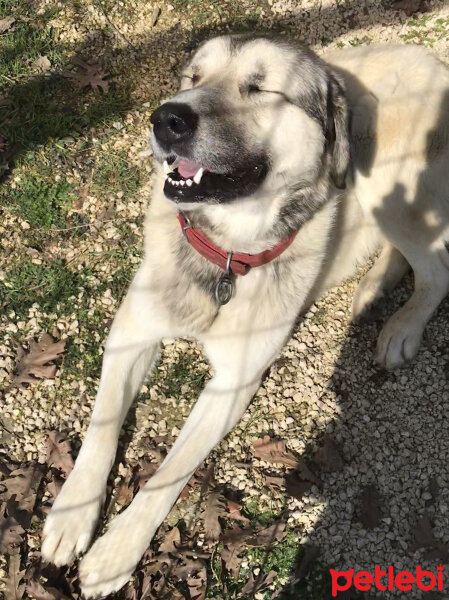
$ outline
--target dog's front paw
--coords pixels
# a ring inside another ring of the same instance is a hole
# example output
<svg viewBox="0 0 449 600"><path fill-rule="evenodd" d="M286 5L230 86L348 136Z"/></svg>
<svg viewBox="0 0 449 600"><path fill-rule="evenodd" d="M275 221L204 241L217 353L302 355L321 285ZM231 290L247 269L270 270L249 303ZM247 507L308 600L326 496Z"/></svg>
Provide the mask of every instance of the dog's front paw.
<svg viewBox="0 0 449 600"><path fill-rule="evenodd" d="M69 564L76 555L85 551L92 537L98 517L104 498L104 490L91 479L88 472L73 470L56 499L46 520L43 532L45 538L42 545L42 556L45 561L51 562L58 566Z"/></svg>
<svg viewBox="0 0 449 600"><path fill-rule="evenodd" d="M133 516L131 507L113 520L109 529L103 536L96 540L92 547L82 560L79 567L82 591L85 597L90 598L103 597L122 588L128 581L149 544L154 531L149 526L146 518L140 519L137 515Z"/></svg>
<svg viewBox="0 0 449 600"><path fill-rule="evenodd" d="M407 362L413 359L418 352L424 329L420 323L413 320L412 315L397 311L384 326L378 339L376 361L380 365L388 369L394 369L402 366Z"/></svg>

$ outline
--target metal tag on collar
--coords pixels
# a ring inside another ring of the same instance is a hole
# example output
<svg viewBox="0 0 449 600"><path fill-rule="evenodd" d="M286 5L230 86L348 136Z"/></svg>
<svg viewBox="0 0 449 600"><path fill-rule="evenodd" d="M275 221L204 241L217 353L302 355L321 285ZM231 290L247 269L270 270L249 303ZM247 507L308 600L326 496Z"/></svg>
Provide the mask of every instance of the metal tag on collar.
<svg viewBox="0 0 449 600"><path fill-rule="evenodd" d="M186 229L192 228L192 226L189 218L185 213L181 212L181 213L185 220L187 224L186 225L182 227L182 231L185 237L187 238L186 231Z"/></svg>
<svg viewBox="0 0 449 600"><path fill-rule="evenodd" d="M233 292L233 284L234 286L232 275L230 268L232 257L232 252L228 252L227 261L225 271L220 277L218 281L215 288L215 296L216 300L219 305L223 305L227 304L230 300L232 296Z"/></svg>

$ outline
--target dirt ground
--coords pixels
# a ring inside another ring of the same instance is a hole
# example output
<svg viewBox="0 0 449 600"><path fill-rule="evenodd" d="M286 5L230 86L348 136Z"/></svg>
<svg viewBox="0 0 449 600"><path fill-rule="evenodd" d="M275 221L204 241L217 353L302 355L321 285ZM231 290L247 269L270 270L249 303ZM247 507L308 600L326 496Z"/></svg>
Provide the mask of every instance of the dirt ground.
<svg viewBox="0 0 449 600"><path fill-rule="evenodd" d="M152 159L139 156L148 147L149 116L158 103L176 90L178 69L198 42L222 31L269 30L304 41L320 54L329 48L380 43L421 43L449 64L449 3L437 0L344 0L222 0L213 3L191 0L156 2L105 0L32 1L0 0L0 398L0 587L7 600L79 598L76 567L59 570L41 566L39 553L42 522L83 441L100 376L102 348L113 316L142 256L142 221L151 195ZM356 280L331 291L306 313L239 425L215 451L177 503L132 582L116 598L230 599L234 598L328 600L329 568L373 571L375 564L414 571L418 564L434 572L437 564L447 562L449 537L449 347L449 304L446 300L430 322L419 355L409 368L389 373L378 370L372 361L377 336L387 317L410 295L413 283L410 278L379 306L369 323L351 324L350 311ZM209 372L200 348L191 342L166 340L156 373L146 382L125 425L102 526L126 504L176 437ZM30 340L41 340L45 333L52 336L48 363L30 368ZM449 582L442 593L423 595L421 591L377 593L380 598L449 598ZM256 445L267 436L283 445L276 461L260 455ZM208 539L205 519L219 497L217 540ZM186 551L162 552L161 545L175 532ZM282 532L269 539L263 532L280 523Z"/></svg>

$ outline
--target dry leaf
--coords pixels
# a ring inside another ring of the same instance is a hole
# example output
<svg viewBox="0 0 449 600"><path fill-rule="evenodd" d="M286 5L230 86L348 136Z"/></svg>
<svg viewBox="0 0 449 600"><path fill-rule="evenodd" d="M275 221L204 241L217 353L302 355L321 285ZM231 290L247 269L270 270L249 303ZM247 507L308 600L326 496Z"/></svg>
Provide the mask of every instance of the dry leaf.
<svg viewBox="0 0 449 600"><path fill-rule="evenodd" d="M74 59L74 64L81 68L75 73L67 73L66 76L71 77L80 88L89 87L89 86L95 91L103 90L104 93L108 92L109 87L109 83L105 78L109 75L104 72L100 65L95 64L91 65L79 59Z"/></svg>
<svg viewBox="0 0 449 600"><path fill-rule="evenodd" d="M20 571L20 553L17 548L16 551L9 557L8 577L6 581L5 596L5 600L21 600L25 590L25 584L20 584L26 570Z"/></svg>
<svg viewBox="0 0 449 600"><path fill-rule="evenodd" d="M242 594L254 594L258 591L262 591L267 589L273 582L278 572L272 570L268 574L264 574L261 570L255 578L252 572L248 581L241 591Z"/></svg>
<svg viewBox="0 0 449 600"><path fill-rule="evenodd" d="M6 17L2 19L0 19L0 34L4 33L9 30L16 21L16 19L12 17Z"/></svg>
<svg viewBox="0 0 449 600"><path fill-rule="evenodd" d="M315 462L320 465L323 471L328 472L341 471L344 466L344 462L340 452L336 444L327 434L324 438L323 444L316 453L314 459Z"/></svg>
<svg viewBox="0 0 449 600"><path fill-rule="evenodd" d="M64 352L66 341L61 341L54 343L53 338L45 332L38 343L33 340L29 340L29 351L27 352L20 345L17 352L18 358L16 369L17 375L13 378L13 382L17 385L25 383L33 383L38 379L51 379L55 377L57 366L53 364L48 364L55 360Z"/></svg>
<svg viewBox="0 0 449 600"><path fill-rule="evenodd" d="M268 435L254 441L254 457L266 462L279 464L292 467L296 467L298 465L298 461L297 457L287 450L284 441L278 441L272 440Z"/></svg>
<svg viewBox="0 0 449 600"><path fill-rule="evenodd" d="M0 483L0 487L2 490L0 494L0 500L6 500L8 503L8 511L9 515L15 518L26 530L29 526L36 500L36 494L43 476L43 470L42 465L33 462L19 469L16 469L10 472L8 477Z"/></svg>
<svg viewBox="0 0 449 600"><path fill-rule="evenodd" d="M205 566L203 567L196 577L188 577L186 581L189 591L191 600L204 600L206 596L207 586L207 572Z"/></svg>
<svg viewBox="0 0 449 600"><path fill-rule="evenodd" d="M239 504L228 499L226 503L227 512L227 516L232 519L240 521L244 525L249 525L250 522L248 518L241 514L242 506Z"/></svg>
<svg viewBox="0 0 449 600"><path fill-rule="evenodd" d="M363 526L367 529L373 529L379 525L381 517L380 505L381 501L380 495L377 489L374 485L367 485L359 496L360 505L360 520Z"/></svg>
<svg viewBox="0 0 449 600"><path fill-rule="evenodd" d="M130 504L133 498L134 494L134 487L131 483L132 476L133 474L132 470L128 468L124 479L120 483L117 489L117 495L116 500L118 504L122 506L126 506Z"/></svg>
<svg viewBox="0 0 449 600"><path fill-rule="evenodd" d="M69 442L63 438L62 434L55 431L51 431L47 440L47 463L49 466L53 466L61 470L65 474L66 478L72 470L74 465L71 453Z"/></svg>
<svg viewBox="0 0 449 600"><path fill-rule="evenodd" d="M285 490L288 495L297 499L301 500L305 493L306 493L311 489L312 485L312 481L306 481L300 478L298 473L296 471L287 474L285 478Z"/></svg>
<svg viewBox="0 0 449 600"><path fill-rule="evenodd" d="M40 56L32 63L31 67L34 72L41 74L47 73L50 69L51 67L51 63L47 56Z"/></svg>
<svg viewBox="0 0 449 600"><path fill-rule="evenodd" d="M39 583L34 580L30 580L26 586L26 592L35 600L68 600L66 596L58 590L52 587L45 588Z"/></svg>
<svg viewBox="0 0 449 600"><path fill-rule="evenodd" d="M23 542L22 534L26 532L21 525L17 522L15 518L9 515L6 515L6 503L0 507L0 554L8 554L14 552L14 547Z"/></svg>
<svg viewBox="0 0 449 600"><path fill-rule="evenodd" d="M207 540L215 541L219 539L221 532L221 526L219 521L219 517L224 515L226 511L225 510L224 498L220 492L213 492L208 495L203 516L204 522L205 536Z"/></svg>
<svg viewBox="0 0 449 600"><path fill-rule="evenodd" d="M305 547L301 560L298 565L295 571L295 575L296 581L300 581L306 577L309 573L314 563L320 554L320 550L317 546L311 545Z"/></svg>
<svg viewBox="0 0 449 600"><path fill-rule="evenodd" d="M179 531L178 527L174 527L165 535L164 539L159 548L159 552L169 553L173 553L177 551L177 546L179 546L181 541L180 531Z"/></svg>
<svg viewBox="0 0 449 600"><path fill-rule="evenodd" d="M259 529L246 539L246 546L269 546L274 543L283 539L285 535L285 531L286 523L282 522L277 522L270 526Z"/></svg>
<svg viewBox="0 0 449 600"><path fill-rule="evenodd" d="M237 544L227 547L223 548L220 553L221 558L228 573L235 579L237 579L240 571L240 567L243 559L238 556L244 549L244 544Z"/></svg>

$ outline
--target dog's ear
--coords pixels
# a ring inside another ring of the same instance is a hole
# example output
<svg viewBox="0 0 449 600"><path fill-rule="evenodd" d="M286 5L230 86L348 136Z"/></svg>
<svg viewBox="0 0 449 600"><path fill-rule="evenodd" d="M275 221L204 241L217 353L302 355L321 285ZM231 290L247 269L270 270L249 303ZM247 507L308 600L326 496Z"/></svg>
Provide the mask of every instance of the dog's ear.
<svg viewBox="0 0 449 600"><path fill-rule="evenodd" d="M340 80L334 73L330 73L328 89L327 108L327 129L326 134L330 159L330 172L332 180L337 188L342 189L346 188L346 177L349 166L350 156L348 107L343 84Z"/></svg>

